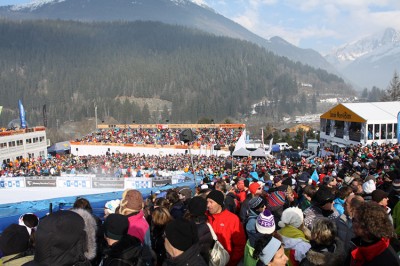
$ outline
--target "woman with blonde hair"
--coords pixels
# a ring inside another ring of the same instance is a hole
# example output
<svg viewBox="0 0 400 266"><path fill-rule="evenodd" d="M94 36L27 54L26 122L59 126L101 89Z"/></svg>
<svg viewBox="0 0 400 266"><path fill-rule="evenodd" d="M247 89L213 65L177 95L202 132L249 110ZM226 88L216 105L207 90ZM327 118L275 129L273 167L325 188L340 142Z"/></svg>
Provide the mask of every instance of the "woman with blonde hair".
<svg viewBox="0 0 400 266"><path fill-rule="evenodd" d="M307 253L305 258L301 261L300 266L318 266L316 265L333 266L344 265L345 261L346 255L344 251L344 245L341 240L337 236L337 231L335 223L327 218L317 218L314 222L311 232L311 242L310 240L311 247Z"/></svg>
<svg viewBox="0 0 400 266"><path fill-rule="evenodd" d="M158 207L153 210L151 224L151 229L150 233L151 237L151 244L152 248L155 252L157 257L157 265L161 265L166 257L166 251L164 245L164 234L166 225L173 219L167 208L163 207Z"/></svg>

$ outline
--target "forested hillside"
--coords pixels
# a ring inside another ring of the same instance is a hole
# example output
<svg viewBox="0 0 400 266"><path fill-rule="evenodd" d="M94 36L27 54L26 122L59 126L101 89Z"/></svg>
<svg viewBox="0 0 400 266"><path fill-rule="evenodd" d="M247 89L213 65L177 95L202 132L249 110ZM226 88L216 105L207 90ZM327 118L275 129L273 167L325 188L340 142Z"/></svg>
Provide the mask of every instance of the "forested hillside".
<svg viewBox="0 0 400 266"><path fill-rule="evenodd" d="M3 20L0 24L0 104L4 107L0 120L1 126L18 117L17 103L20 98L24 103L28 124L33 125L43 124L42 107L46 105L49 127L56 127L56 122L78 121L86 117L94 117L94 106L97 105L99 121L111 115L121 123L158 123L167 119L171 122L196 122L199 118L208 117L218 121L228 118L238 119L250 111L250 105L263 100L274 102L262 110L266 116L272 110L291 114L301 109L299 82L305 82L313 85L313 95L306 95L309 102L316 94L324 92L349 94L349 89L343 80L334 75L275 56L256 45L243 41L210 35L202 32L178 26L171 26L155 22L86 23L58 21L32 21L14 22ZM141 104L143 98L158 99L157 105Z"/></svg>

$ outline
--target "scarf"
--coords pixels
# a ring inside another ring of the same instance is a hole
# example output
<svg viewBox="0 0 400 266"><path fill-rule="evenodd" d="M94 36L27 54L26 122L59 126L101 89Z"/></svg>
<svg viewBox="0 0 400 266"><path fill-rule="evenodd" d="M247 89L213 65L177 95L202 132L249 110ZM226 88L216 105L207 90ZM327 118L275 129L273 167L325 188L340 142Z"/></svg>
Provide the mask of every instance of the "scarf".
<svg viewBox="0 0 400 266"><path fill-rule="evenodd" d="M351 253L352 260L351 265L354 266L360 266L364 264L369 261L373 260L376 256L380 255L382 252L388 248L390 244L390 240L387 238L382 238L382 239L375 243L371 245L367 246L360 246L353 250Z"/></svg>

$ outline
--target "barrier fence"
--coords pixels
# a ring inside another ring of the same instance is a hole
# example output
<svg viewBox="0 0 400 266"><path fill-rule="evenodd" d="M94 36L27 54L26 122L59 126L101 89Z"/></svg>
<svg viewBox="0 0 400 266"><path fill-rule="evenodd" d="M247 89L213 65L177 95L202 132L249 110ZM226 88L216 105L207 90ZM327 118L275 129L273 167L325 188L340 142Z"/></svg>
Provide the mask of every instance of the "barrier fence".
<svg viewBox="0 0 400 266"><path fill-rule="evenodd" d="M64 176L43 176L38 177L34 176L32 177L4 177L0 178L0 190L3 189L40 187L72 188L84 188L91 189L106 188L125 189L129 188L138 189L143 189L164 186L170 184L178 184L192 179L188 176L182 175L177 175L165 177L151 177L153 178L141 177L120 178L116 177L97 177L94 175L66 175Z"/></svg>

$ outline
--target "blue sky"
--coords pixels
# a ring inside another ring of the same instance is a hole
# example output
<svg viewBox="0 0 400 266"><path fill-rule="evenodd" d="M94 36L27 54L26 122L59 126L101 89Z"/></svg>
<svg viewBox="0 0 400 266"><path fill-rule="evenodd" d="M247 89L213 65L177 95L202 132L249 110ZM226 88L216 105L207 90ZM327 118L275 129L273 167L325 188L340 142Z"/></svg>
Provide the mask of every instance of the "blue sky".
<svg viewBox="0 0 400 266"><path fill-rule="evenodd" d="M390 27L400 30L400 0L394 0L191 0L196 3L205 4L226 17L231 19L264 38L269 38L273 36L279 36L293 44L302 48L312 48L324 54L334 48L384 30L385 28ZM33 2L30 0L0 0L0 5L17 4Z"/></svg>

